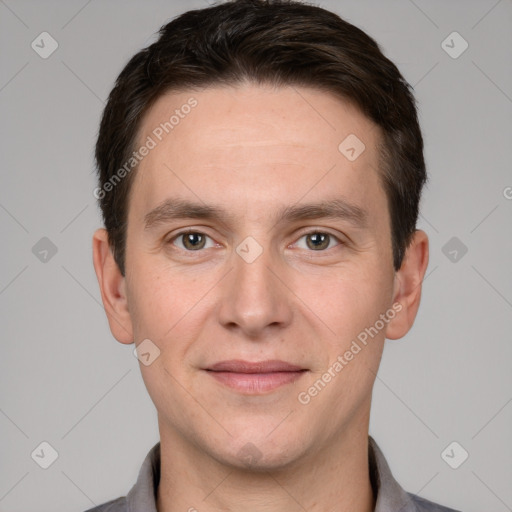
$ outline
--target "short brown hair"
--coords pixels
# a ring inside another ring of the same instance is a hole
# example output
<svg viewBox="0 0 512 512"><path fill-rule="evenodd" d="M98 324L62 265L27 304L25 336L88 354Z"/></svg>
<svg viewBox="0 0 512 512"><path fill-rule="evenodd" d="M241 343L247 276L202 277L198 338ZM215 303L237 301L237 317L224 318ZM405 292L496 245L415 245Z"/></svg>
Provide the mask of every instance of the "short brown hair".
<svg viewBox="0 0 512 512"><path fill-rule="evenodd" d="M113 179L134 150L142 118L160 96L170 91L202 88L213 85L234 85L247 81L259 84L306 86L329 92L353 103L382 129L380 173L387 199L390 216L394 267L399 270L406 249L415 230L422 187L427 179L423 154L423 142L412 89L392 62L384 56L376 42L364 32L330 11L293 0L233 0L210 7L184 13L161 28L158 40L132 57L119 75L103 112L95 153L101 194L97 195L115 259L123 275L125 271L125 247L129 195L134 173L130 173L110 187L107 193L103 187Z"/></svg>

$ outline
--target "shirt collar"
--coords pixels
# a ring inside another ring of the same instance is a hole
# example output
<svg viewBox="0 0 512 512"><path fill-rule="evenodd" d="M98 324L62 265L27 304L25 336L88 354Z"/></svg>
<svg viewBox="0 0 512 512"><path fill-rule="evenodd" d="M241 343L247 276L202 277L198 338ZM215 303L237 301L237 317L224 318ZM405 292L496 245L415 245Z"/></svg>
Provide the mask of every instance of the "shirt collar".
<svg viewBox="0 0 512 512"><path fill-rule="evenodd" d="M407 512L416 510L412 500L394 478L382 452L373 438L368 436L369 465L371 485L376 495L376 504L374 512ZM127 504L127 512L157 512L156 503L157 491L160 479L160 441L148 453L139 472L137 481L126 496Z"/></svg>

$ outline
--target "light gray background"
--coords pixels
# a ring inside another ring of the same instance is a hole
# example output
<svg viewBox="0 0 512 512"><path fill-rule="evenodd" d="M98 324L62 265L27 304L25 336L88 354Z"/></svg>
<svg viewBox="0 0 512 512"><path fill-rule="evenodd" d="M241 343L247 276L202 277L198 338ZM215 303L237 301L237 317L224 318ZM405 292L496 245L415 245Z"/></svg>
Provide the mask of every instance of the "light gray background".
<svg viewBox="0 0 512 512"><path fill-rule="evenodd" d="M153 34L168 19L188 9L207 6L207 1L28 1L0 0L1 74L0 82L1 156L0 223L2 230L2 263L0 273L1 334L2 338L0 422L0 511L78 512L129 492L147 451L158 441L156 412L142 381L132 346L121 345L110 335L92 265L91 237L101 220L92 193L95 183L92 155L102 107L115 79L130 56L153 40ZM375 391L370 432L382 448L397 479L407 490L466 512L512 511L511 380L512 247L511 242L512 195L512 59L512 0L448 1L366 1L330 0L318 4L335 11L373 36L415 89L419 104L430 182L424 196L420 226L430 235L431 257L418 318L412 331L403 340L387 342ZM42 441L50 442L60 456L47 470L41 469L30 456ZM469 457L457 470L447 466L440 453L454 440L469 452ZM60 46L46 61L31 48L31 42L43 31L48 31ZM441 42L453 31L458 31L470 46L455 60L442 49ZM57 254L43 264L31 249L45 235L59 248ZM467 254L454 263L441 250L454 235L468 248Z"/></svg>

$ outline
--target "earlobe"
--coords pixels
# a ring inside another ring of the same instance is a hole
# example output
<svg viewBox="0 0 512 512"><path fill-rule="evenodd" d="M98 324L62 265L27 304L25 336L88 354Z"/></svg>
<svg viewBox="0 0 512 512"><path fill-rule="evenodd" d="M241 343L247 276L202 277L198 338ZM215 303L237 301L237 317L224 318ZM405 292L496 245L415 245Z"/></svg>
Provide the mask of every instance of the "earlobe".
<svg viewBox="0 0 512 512"><path fill-rule="evenodd" d="M133 330L127 302L125 287L125 278L121 273L112 253L109 243L107 231L103 228L96 230L93 236L93 262L100 289L104 307L112 334L120 342L126 344L133 343Z"/></svg>
<svg viewBox="0 0 512 512"><path fill-rule="evenodd" d="M388 323L386 331L386 338L393 339L398 339L402 337L409 331L413 324L420 304L422 284L428 263L429 255L429 245L428 238L425 232L421 230L416 230L407 249L400 269L395 273L395 282L393 304L400 304L402 310Z"/></svg>

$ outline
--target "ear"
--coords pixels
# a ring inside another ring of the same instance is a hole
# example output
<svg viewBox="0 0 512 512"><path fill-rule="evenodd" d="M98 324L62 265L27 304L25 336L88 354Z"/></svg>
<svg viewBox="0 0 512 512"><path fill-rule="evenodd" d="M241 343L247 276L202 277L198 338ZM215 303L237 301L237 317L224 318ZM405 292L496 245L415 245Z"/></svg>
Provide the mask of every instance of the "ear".
<svg viewBox="0 0 512 512"><path fill-rule="evenodd" d="M410 243L406 250L400 269L395 274L395 278L393 298L393 304L399 304L401 308L398 313L388 324L386 330L386 338L393 339L398 339L402 337L409 331L413 324L419 307L421 295L422 283L428 263L429 255L429 245L428 238L425 232L421 230L416 230Z"/></svg>
<svg viewBox="0 0 512 512"><path fill-rule="evenodd" d="M121 273L112 253L109 243L107 230L101 228L96 231L93 236L93 262L100 289L104 307L112 334L121 343L126 344L130 344L134 342L132 324L128 308L125 289L125 278Z"/></svg>

